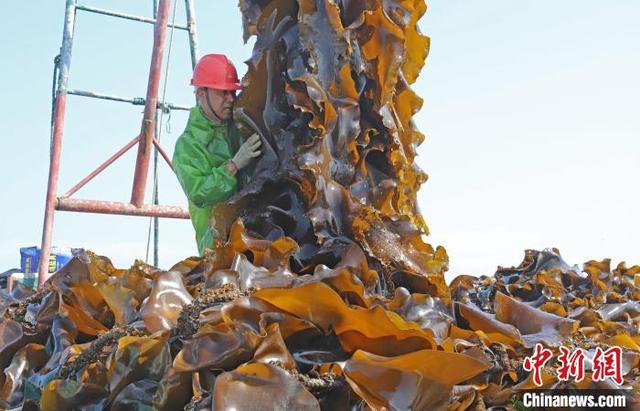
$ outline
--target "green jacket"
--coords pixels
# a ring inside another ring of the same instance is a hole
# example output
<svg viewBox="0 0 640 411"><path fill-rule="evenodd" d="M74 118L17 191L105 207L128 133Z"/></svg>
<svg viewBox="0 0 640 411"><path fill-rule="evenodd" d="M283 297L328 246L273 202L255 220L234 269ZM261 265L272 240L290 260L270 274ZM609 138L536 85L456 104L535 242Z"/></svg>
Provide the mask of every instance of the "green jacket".
<svg viewBox="0 0 640 411"><path fill-rule="evenodd" d="M196 106L192 108L186 128L182 135L177 140L172 162L179 181L188 199L190 216L196 233L196 240L200 256L206 247L211 248L217 236L209 226L209 218L213 205L225 201L235 193L238 187L237 178L229 173L226 168L227 162L232 159L239 146L239 137L237 131L232 122L218 122L207 118L200 107Z"/></svg>

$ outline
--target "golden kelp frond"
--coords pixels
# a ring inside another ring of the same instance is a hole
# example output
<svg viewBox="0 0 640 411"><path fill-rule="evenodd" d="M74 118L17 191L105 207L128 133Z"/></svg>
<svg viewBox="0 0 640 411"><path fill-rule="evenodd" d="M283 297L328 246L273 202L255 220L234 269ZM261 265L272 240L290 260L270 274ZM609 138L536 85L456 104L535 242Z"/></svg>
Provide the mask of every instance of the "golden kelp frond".
<svg viewBox="0 0 640 411"><path fill-rule="evenodd" d="M433 350L422 350L390 358L368 353L364 351L358 351L344 364L344 372L347 380L356 393L360 396L374 409L442 409L448 404L452 387L484 371L489 367L485 363L466 355Z"/></svg>

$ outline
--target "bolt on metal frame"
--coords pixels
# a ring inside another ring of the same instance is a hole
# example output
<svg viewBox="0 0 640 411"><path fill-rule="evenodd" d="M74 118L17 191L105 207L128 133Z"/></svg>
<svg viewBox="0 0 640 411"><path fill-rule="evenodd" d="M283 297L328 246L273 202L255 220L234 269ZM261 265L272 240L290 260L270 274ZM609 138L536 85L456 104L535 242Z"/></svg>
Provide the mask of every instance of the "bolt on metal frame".
<svg viewBox="0 0 640 411"><path fill-rule="evenodd" d="M52 136L50 150L50 161L44 218L40 260L38 270L38 282L41 286L47 278L55 211L66 211L123 215L189 219L189 212L182 207L158 205L157 200L151 205L144 205L144 196L153 146L171 167L171 160L155 138L157 110L188 110L188 107L167 103L159 105L158 98L159 86L164 54L167 27L188 31L192 63L194 67L197 57L197 38L195 12L193 0L185 0L187 26L174 25L167 23L172 0L154 0L154 19L100 9L77 4L77 0L66 0L63 36L60 54L56 59L56 68L58 72L52 119ZM154 24L154 40L146 94L146 98L128 98L78 90L72 90L68 87L76 14L78 10L147 23ZM67 94L129 103L145 106L140 132L137 136L59 198L57 194ZM77 199L70 197L135 145L138 145L138 149L130 203Z"/></svg>

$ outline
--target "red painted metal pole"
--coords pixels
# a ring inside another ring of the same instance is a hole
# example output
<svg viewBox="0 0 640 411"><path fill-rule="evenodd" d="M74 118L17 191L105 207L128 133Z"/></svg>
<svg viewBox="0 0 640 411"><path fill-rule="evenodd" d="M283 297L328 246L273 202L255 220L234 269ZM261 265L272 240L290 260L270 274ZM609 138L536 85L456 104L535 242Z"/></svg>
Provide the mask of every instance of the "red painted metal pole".
<svg viewBox="0 0 640 411"><path fill-rule="evenodd" d="M159 0L158 13L154 30L154 43L149 74L145 109L140 133L142 137L139 145L131 197L131 203L138 207L143 205L150 160L153 143L157 106L158 93L164 52L168 18L171 2L170 0Z"/></svg>
<svg viewBox="0 0 640 411"><path fill-rule="evenodd" d="M91 173L65 193L62 197L69 197L75 193L110 165L129 150L133 146L140 141L140 136L137 136L131 141L117 152Z"/></svg>
<svg viewBox="0 0 640 411"><path fill-rule="evenodd" d="M161 146L157 139L154 138L153 142L156 147L158 151L170 167L173 169L173 167L172 162L170 158L163 148Z"/></svg>
<svg viewBox="0 0 640 411"><path fill-rule="evenodd" d="M50 162L46 201L40 259L38 269L38 284L41 285L47 280L49 258L52 240L57 189L59 174L64 116L66 105L66 93L62 92L57 96L55 106L55 119L54 134L50 156Z"/></svg>
<svg viewBox="0 0 640 411"><path fill-rule="evenodd" d="M50 162L43 228L40 258L38 268L38 284L42 285L46 281L48 273L49 258L52 240L57 191L63 135L63 130L67 95L66 93L70 67L76 9L76 0L67 0L65 8L65 18L62 44L60 54L58 85L54 108L54 122L50 153Z"/></svg>
<svg viewBox="0 0 640 411"><path fill-rule="evenodd" d="M141 216L185 219L189 219L189 213L186 209L177 206L155 205L144 205L137 207L129 203L104 201L89 200L70 198L59 198L57 201L57 209L61 211L66 211L90 213Z"/></svg>

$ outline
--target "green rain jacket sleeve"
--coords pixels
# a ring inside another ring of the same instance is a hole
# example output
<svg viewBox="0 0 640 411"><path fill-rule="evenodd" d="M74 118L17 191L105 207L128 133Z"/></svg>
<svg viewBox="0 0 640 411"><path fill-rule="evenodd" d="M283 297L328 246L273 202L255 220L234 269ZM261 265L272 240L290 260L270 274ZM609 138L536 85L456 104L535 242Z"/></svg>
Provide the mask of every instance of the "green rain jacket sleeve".
<svg viewBox="0 0 640 411"><path fill-rule="evenodd" d="M195 138L180 138L176 145L173 161L174 168L178 178L189 200L197 207L207 207L227 199L235 192L237 184L236 178L229 173L226 168L226 163L231 159L221 153L209 154L201 141Z"/></svg>

